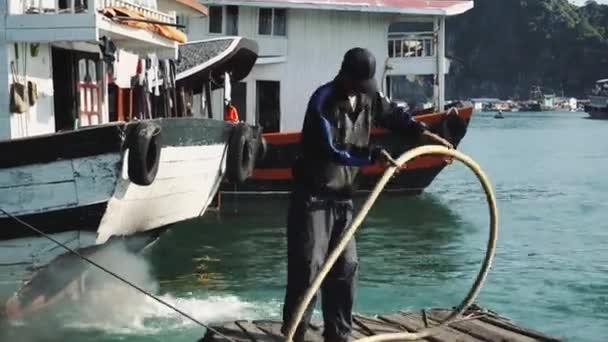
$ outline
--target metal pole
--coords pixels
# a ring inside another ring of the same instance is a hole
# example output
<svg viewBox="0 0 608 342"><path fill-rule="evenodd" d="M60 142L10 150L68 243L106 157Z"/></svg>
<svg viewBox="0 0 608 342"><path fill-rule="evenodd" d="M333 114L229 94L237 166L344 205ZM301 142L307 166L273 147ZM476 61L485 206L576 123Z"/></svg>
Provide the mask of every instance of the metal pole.
<svg viewBox="0 0 608 342"><path fill-rule="evenodd" d="M437 50L437 59L438 63L437 72L438 99L439 111L443 111L445 104L445 66L446 62L445 55L445 17L442 16L437 18L438 29Z"/></svg>

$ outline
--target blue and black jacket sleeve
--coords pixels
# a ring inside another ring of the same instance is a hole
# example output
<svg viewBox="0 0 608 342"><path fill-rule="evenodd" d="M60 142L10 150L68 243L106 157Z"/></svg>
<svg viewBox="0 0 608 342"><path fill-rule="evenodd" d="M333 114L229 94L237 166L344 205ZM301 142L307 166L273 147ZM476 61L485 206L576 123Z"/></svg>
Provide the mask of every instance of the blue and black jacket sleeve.
<svg viewBox="0 0 608 342"><path fill-rule="evenodd" d="M427 127L423 122L417 121L413 115L404 109L399 107L393 102L392 102L381 93L377 93L374 101L373 116L375 126L382 127L390 130L395 133L416 139L420 137L423 132L428 129Z"/></svg>

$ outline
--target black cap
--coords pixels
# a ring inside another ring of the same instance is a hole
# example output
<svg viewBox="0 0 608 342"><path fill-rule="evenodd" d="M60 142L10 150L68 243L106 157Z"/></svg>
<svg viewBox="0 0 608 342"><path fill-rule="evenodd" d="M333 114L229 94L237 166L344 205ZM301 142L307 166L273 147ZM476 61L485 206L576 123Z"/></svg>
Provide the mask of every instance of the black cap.
<svg viewBox="0 0 608 342"><path fill-rule="evenodd" d="M377 91L377 84L375 79L376 65L376 60L373 54L367 49L356 47L346 52L341 67L340 74L347 77L353 81L355 90L360 92L373 93Z"/></svg>

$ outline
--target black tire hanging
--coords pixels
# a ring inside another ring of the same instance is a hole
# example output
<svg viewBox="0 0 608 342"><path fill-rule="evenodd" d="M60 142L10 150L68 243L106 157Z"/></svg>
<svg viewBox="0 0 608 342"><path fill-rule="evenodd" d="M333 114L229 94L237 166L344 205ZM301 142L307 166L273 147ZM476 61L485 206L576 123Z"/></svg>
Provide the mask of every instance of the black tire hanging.
<svg viewBox="0 0 608 342"><path fill-rule="evenodd" d="M458 115L450 114L452 115L448 115L446 119L444 119L440 127L438 134L447 140L454 145L458 145L462 139L466 135L467 129L467 122L463 118Z"/></svg>
<svg viewBox="0 0 608 342"><path fill-rule="evenodd" d="M147 186L153 183L158 172L160 159L161 149L160 139L161 135L161 127L155 124L148 122L142 122L137 124L130 136L128 164L128 173L130 181L141 186Z"/></svg>
<svg viewBox="0 0 608 342"><path fill-rule="evenodd" d="M253 129L249 126L242 123L234 125L230 140L228 150L226 175L229 181L235 183L244 183L252 174L255 164L257 148Z"/></svg>
<svg viewBox="0 0 608 342"><path fill-rule="evenodd" d="M262 160L265 158L268 148L267 142L265 138L260 134L260 140L258 145L258 149L257 156L256 155L257 160Z"/></svg>

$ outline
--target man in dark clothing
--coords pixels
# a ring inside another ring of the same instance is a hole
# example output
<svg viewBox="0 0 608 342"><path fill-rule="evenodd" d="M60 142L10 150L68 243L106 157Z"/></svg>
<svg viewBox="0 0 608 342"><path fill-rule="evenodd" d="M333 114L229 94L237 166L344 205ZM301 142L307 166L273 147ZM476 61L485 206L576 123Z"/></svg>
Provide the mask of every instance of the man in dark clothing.
<svg viewBox="0 0 608 342"><path fill-rule="evenodd" d="M398 107L378 92L374 78L376 65L374 56L367 49L353 48L346 53L339 73L335 79L317 89L310 99L304 122L299 156L293 170L295 184L290 200L287 228L288 244L288 280L283 315L283 333L285 333L305 292L320 270L327 256L337 243L337 239L350 224L353 213L352 195L355 190L355 180L360 167L378 162L386 163L396 163L385 150L370 145L370 130L373 124L388 128L399 134L407 134L418 138L424 136L450 147L449 143L440 137L427 131L425 125ZM322 287L322 307L324 319L324 337L326 341L348 341L352 328L352 310L358 266L354 237L325 280ZM316 301L315 296L296 332L294 341L303 341Z"/></svg>

